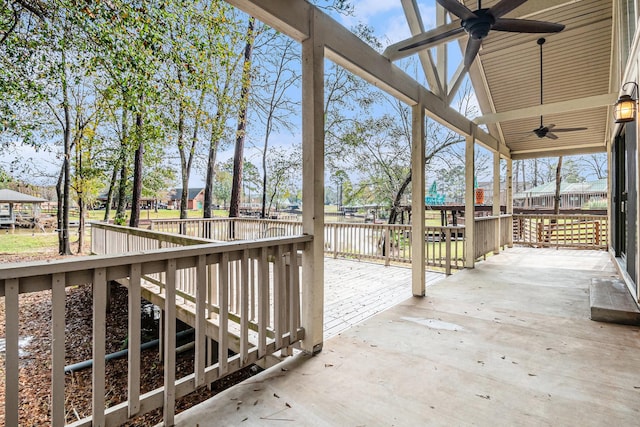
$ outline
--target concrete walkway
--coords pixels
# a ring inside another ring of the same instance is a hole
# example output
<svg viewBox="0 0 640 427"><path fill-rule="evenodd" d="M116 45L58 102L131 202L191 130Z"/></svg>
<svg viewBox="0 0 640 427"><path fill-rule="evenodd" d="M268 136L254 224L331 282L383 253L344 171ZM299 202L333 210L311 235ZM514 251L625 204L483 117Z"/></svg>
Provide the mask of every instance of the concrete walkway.
<svg viewBox="0 0 640 427"><path fill-rule="evenodd" d="M478 264L476 268L455 274L428 288L426 298L411 298L374 316L326 341L322 352L316 358L298 354L283 363L252 378L177 416L176 426L277 426L288 425L323 426L611 426L636 425L640 419L640 328L589 321L589 285L592 277L610 277L615 273L606 252L527 249L512 249Z"/></svg>

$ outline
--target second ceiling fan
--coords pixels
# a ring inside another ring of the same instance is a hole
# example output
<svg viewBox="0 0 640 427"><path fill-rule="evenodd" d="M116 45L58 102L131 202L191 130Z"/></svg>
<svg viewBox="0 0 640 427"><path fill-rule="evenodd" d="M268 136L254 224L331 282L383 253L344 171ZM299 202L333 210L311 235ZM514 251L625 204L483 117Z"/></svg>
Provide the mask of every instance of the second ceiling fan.
<svg viewBox="0 0 640 427"><path fill-rule="evenodd" d="M584 127L568 128L555 128L555 124L551 124L546 126L543 123L543 114L540 117L540 126L532 131L538 138L543 138L558 139L558 136L554 134L557 132L570 132L588 130ZM543 38L537 39L537 43L540 47L540 105L543 105L543 62L542 47L546 40Z"/></svg>

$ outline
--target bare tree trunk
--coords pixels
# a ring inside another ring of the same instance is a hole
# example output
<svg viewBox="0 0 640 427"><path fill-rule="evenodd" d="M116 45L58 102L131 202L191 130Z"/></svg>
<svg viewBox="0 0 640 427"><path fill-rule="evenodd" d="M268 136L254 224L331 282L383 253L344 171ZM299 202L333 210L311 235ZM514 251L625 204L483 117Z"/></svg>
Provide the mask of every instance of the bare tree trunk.
<svg viewBox="0 0 640 427"><path fill-rule="evenodd" d="M78 242L78 246L77 253L81 255L84 251L85 226L86 222L85 218L86 212L86 203L84 197L78 197L79 211L79 223Z"/></svg>
<svg viewBox="0 0 640 427"><path fill-rule="evenodd" d="M241 96L235 147L231 197L230 202L229 217L238 217L242 185L242 178L244 155L243 156L246 131L246 120L249 92L251 84L251 60L253 45L255 38L254 28L255 18L250 17L248 25L243 68Z"/></svg>
<svg viewBox="0 0 640 427"><path fill-rule="evenodd" d="M556 169L556 181L555 185L554 208L554 215L559 215L560 205L561 195L560 197L561 183L562 178L561 173L563 158L561 155L558 159L558 163Z"/></svg>
<svg viewBox="0 0 640 427"><path fill-rule="evenodd" d="M204 195L203 218L213 218L213 189L215 174L215 165L219 143L219 139L211 142L209 150Z"/></svg>
<svg viewBox="0 0 640 427"><path fill-rule="evenodd" d="M133 189L132 194L131 217L129 227L139 227L140 207L142 188L143 159L144 153L143 128L143 113L139 111L136 115L136 138L138 146L135 152Z"/></svg>
<svg viewBox="0 0 640 427"><path fill-rule="evenodd" d="M64 174L64 163L60 170L56 186L57 202L57 226L59 249L59 253L63 253L64 249L63 240L63 231L64 225L62 211L63 213L63 187L62 189Z"/></svg>
<svg viewBox="0 0 640 427"><path fill-rule="evenodd" d="M105 208L104 222L108 222L110 214L111 207L113 200L113 191L116 184L118 173L118 161L114 165L108 192L107 197Z"/></svg>
<svg viewBox="0 0 640 427"><path fill-rule="evenodd" d="M63 195L62 212L62 232L59 236L60 240L60 255L71 255L69 236L70 193L70 166L71 144L71 113L68 99L66 75L66 57L63 49L62 54L63 77L62 82L64 116L64 132L63 136L64 140L63 180L62 197Z"/></svg>
<svg viewBox="0 0 640 427"><path fill-rule="evenodd" d="M398 215L400 212L399 208L400 206L400 201L409 184L411 183L412 176L410 172L403 182L395 197L391 208L389 217L388 224L395 224L397 220Z"/></svg>
<svg viewBox="0 0 640 427"><path fill-rule="evenodd" d="M120 149L120 178L118 192L118 198L115 219L115 223L119 225L125 225L126 193L128 173L127 169L128 139L128 112L125 106L122 113L122 137Z"/></svg>

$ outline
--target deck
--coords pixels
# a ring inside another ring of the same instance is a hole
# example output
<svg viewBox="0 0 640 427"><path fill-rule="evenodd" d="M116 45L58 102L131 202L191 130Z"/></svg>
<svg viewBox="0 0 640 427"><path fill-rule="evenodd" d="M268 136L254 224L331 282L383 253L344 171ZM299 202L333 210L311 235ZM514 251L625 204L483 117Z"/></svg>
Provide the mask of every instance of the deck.
<svg viewBox="0 0 640 427"><path fill-rule="evenodd" d="M589 283L593 277L609 277L615 273L607 252L518 248L508 250L477 265L475 269L462 271L428 288L426 298L410 298L325 341L323 351L315 357L298 354L283 363L176 416L176 426L214 425L270 426L291 423L316 426L412 425L635 425L640 416L637 403L640 398L640 328L594 322L589 319ZM372 272L371 284L381 280Z"/></svg>
<svg viewBox="0 0 640 427"><path fill-rule="evenodd" d="M324 338L327 339L347 329L380 312L390 308L412 296L411 283L411 266L386 266L377 263L325 258L325 281ZM432 285L447 277L442 273L426 271L426 285Z"/></svg>

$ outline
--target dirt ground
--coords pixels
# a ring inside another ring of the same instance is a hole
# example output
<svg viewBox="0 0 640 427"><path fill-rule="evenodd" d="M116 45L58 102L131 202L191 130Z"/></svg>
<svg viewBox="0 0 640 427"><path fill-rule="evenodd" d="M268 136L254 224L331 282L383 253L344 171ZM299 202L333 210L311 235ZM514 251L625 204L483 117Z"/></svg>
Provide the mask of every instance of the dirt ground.
<svg viewBox="0 0 640 427"><path fill-rule="evenodd" d="M51 311L50 291L20 295L20 338L26 340L20 360L20 426L43 426L50 425L49 405L50 401ZM92 303L91 286L67 287L66 308L66 336L65 341L67 365L91 359L92 337ZM66 374L65 398L66 422L70 423L90 415L91 411L91 368ZM127 324L127 293L125 288L113 288L111 310L107 313L106 342L107 354L126 348ZM106 400L109 407L126 400L127 394L127 357L106 362ZM256 372L256 368L251 367L220 380L213 385L212 390L204 388L176 401L176 412L186 409L247 378ZM163 366L158 357L158 348L143 351L141 363L141 394L163 385ZM0 253L0 263L53 259L60 258L55 252L44 252L37 255L20 256ZM180 378L193 372L193 350L177 355L176 368L176 377ZM154 426L162 420L161 410L157 410L133 420L125 426ZM4 394L5 390L4 351L0 355L0 419L4 425ZM0 337L5 337L5 309L4 298L0 298Z"/></svg>

